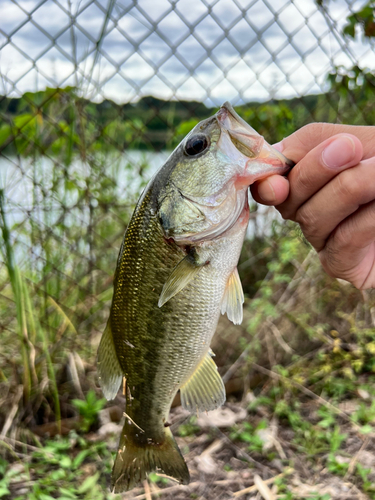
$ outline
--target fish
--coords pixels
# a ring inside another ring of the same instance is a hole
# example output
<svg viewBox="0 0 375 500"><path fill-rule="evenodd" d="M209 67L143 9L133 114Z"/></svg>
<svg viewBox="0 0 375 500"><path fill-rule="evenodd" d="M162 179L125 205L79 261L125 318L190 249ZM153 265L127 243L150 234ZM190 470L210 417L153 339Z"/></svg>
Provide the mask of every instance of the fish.
<svg viewBox="0 0 375 500"><path fill-rule="evenodd" d="M126 492L143 481L152 471L161 472L182 484L189 484L189 471L171 431L168 419L171 403L179 390L182 406L192 413L214 410L225 402L225 388L213 358L210 343L221 314L225 314L235 325L242 322L244 297L237 266L249 219L248 187L255 181L271 175L287 173L294 164L274 148L235 112L230 103L225 102L215 115L197 124L172 153L164 164L149 182L136 205L121 246L114 278L114 290L109 318L98 348L97 363L99 383L105 398L114 399L122 385L126 400L125 420L111 477L111 488L114 493Z"/></svg>

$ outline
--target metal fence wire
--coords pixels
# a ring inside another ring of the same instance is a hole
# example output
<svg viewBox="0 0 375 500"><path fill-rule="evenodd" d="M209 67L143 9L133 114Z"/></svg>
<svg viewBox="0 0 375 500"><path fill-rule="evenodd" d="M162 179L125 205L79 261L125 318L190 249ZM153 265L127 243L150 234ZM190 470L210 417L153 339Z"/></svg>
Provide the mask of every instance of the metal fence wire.
<svg viewBox="0 0 375 500"><path fill-rule="evenodd" d="M276 141L310 121L374 123L374 34L373 2L341 0L323 2L308 0L4 0L0 5L0 169L2 230L10 245L4 245L1 271L0 326L5 333L16 331L16 309L6 267L10 262L19 269L32 297L32 310L44 311L39 320L40 328L47 333L53 361L59 363L59 347L66 335L71 335L72 349L85 347L93 354L105 320L118 249L135 200L146 181L177 143L196 122L211 115L220 104L229 99L249 123L270 141ZM1 354L0 368L5 367L18 348L10 342ZM39 336L29 327L28 339ZM92 333L86 346L87 332Z"/></svg>

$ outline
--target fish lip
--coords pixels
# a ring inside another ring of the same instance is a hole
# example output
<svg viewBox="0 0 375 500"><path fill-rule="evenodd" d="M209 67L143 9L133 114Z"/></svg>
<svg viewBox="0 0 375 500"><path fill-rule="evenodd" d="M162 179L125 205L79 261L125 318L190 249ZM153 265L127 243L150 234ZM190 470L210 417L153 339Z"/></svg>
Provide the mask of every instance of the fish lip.
<svg viewBox="0 0 375 500"><path fill-rule="evenodd" d="M264 138L243 119L239 116L230 103L226 101L216 114L217 119L221 129L226 131L235 147L246 156L251 159L259 158L266 163L273 164L279 170L285 170L281 173L286 176L295 165L295 162L287 158L280 152L271 145L266 142ZM239 142L240 148L238 147ZM234 129L233 127L234 120Z"/></svg>
<svg viewBox="0 0 375 500"><path fill-rule="evenodd" d="M261 137L259 133L250 126L244 119L240 117L234 109L232 105L227 100L220 108L218 112L217 111L217 116L219 120L219 122L224 124L223 119L227 118L228 114L246 130L254 135Z"/></svg>

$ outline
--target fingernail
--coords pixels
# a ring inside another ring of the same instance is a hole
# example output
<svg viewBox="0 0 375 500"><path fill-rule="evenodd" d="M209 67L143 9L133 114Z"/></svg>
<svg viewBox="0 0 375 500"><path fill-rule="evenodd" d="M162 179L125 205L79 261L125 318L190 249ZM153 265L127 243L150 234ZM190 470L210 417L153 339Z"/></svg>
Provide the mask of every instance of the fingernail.
<svg viewBox="0 0 375 500"><path fill-rule="evenodd" d="M323 150L322 157L324 164L329 168L339 168L343 167L347 164L354 158L355 152L355 144L351 137L347 136L343 136L336 139L332 142Z"/></svg>
<svg viewBox="0 0 375 500"><path fill-rule="evenodd" d="M258 189L258 194L261 199L265 202L270 203L272 204L276 199L275 193L272 184L267 180L266 180L259 184Z"/></svg>
<svg viewBox="0 0 375 500"><path fill-rule="evenodd" d="M276 149L277 151L282 152L284 149L283 140L279 142L272 145L272 147Z"/></svg>

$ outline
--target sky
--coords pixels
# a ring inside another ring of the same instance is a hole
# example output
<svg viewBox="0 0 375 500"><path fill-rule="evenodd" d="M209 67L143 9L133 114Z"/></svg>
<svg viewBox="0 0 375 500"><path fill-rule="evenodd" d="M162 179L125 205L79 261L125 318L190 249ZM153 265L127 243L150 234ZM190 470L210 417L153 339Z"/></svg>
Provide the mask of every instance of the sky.
<svg viewBox="0 0 375 500"><path fill-rule="evenodd" d="M110 99L120 103L137 101L141 96L150 95L165 99L197 100L216 106L229 99L234 105L249 101L263 101L273 98L287 98L327 91L326 75L336 66L350 67L354 64L371 68L375 66L373 48L358 35L355 41L342 37L341 32L347 16L364 4L363 0L332 0L324 2L325 10L321 11L313 0L47 0L0 0L0 94L17 97L28 91L35 91L50 87L77 86L83 95L95 101Z"/></svg>

